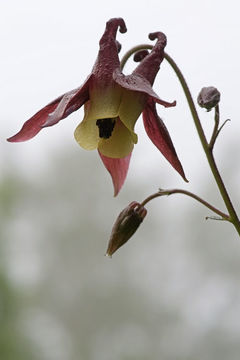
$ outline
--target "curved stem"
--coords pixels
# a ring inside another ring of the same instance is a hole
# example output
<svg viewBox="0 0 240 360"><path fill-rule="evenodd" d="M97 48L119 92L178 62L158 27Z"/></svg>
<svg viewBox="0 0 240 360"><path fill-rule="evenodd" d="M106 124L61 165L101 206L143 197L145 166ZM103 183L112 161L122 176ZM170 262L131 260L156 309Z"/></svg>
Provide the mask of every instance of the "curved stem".
<svg viewBox="0 0 240 360"><path fill-rule="evenodd" d="M175 62L169 55L165 53L165 58L171 66L175 72L181 84L189 105L190 109L200 140L208 161L210 167L226 207L229 213L230 219L239 235L240 235L240 222L237 215L229 196L224 183L221 176L219 172L211 149L210 149L202 127L197 111L187 84L180 70Z"/></svg>
<svg viewBox="0 0 240 360"><path fill-rule="evenodd" d="M216 165L212 150L209 146L194 103L191 93L184 77L181 71L173 59L165 52L165 58L172 68L176 74L180 82L184 92L192 115L198 135L204 151L206 155L209 165L218 187L221 194L222 198L229 213L228 219L234 226L240 236L240 222L229 196L224 183ZM144 44L135 47L128 51L123 58L120 64L122 70L126 62L131 55L140 50L147 49L152 49L152 45Z"/></svg>
<svg viewBox="0 0 240 360"><path fill-rule="evenodd" d="M210 204L209 203L193 193L190 192L186 190L180 189L170 189L166 190L160 190L156 193L151 195L144 200L144 201L139 205L143 207L144 206L150 201L155 198L162 196L170 195L175 194L183 194L188 196L194 199L202 204L214 212L218 215L223 219L229 221L231 221L230 220L229 216L216 208Z"/></svg>

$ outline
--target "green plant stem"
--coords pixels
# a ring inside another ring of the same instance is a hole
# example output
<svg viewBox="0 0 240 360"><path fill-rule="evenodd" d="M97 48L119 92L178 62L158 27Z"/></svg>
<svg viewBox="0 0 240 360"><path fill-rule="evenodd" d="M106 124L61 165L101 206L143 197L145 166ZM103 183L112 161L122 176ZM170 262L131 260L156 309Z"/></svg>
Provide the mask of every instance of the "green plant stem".
<svg viewBox="0 0 240 360"><path fill-rule="evenodd" d="M175 194L183 194L188 196L194 199L202 204L218 215L223 219L228 221L230 220L228 215L219 210L210 204L209 203L193 193L190 192L186 190L180 189L169 189L165 190L160 190L156 193L151 195L144 200L144 201L139 205L143 207L144 206L150 201L155 198L162 196L170 195Z"/></svg>
<svg viewBox="0 0 240 360"><path fill-rule="evenodd" d="M219 110L219 105L217 104L215 108L215 115L214 119L215 121L214 128L213 130L211 139L209 143L209 147L210 151L213 151L213 148L216 140L219 133L219 117L220 119Z"/></svg>
<svg viewBox="0 0 240 360"><path fill-rule="evenodd" d="M200 140L208 161L210 167L226 207L229 213L229 220L234 226L240 237L240 223L236 212L231 201L227 191L225 185L219 172L213 155L212 149L210 149L202 127L197 111L187 84L180 70L173 59L169 55L165 53L165 58L171 66L175 72L181 84L189 105L192 116L199 136Z"/></svg>
<svg viewBox="0 0 240 360"><path fill-rule="evenodd" d="M165 52L165 58L172 68L177 76L181 84L187 100L194 122L199 138L208 161L209 165L218 187L223 200L228 211L229 215L228 219L234 226L240 237L240 222L236 212L231 201L227 191L225 185L219 172L214 158L212 149L210 148L203 129L200 120L190 91L185 79L181 71L173 59ZM131 55L140 50L147 49L152 49L152 45L144 44L143 45L139 45L129 50L122 59L120 66L122 70L126 62Z"/></svg>

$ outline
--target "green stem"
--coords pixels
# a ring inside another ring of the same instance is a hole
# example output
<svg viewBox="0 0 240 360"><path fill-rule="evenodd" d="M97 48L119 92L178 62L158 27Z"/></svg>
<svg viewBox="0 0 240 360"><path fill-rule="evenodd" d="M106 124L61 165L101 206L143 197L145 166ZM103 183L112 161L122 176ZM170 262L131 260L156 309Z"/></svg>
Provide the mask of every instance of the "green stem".
<svg viewBox="0 0 240 360"><path fill-rule="evenodd" d="M180 70L175 62L169 55L165 53L165 58L171 66L175 72L181 84L189 105L192 116L199 136L200 140L208 161L210 167L226 207L229 213L230 219L239 235L240 235L240 222L237 215L229 196L224 183L217 167L213 154L212 149L210 149L202 127L197 111L187 84Z"/></svg>
<svg viewBox="0 0 240 360"><path fill-rule="evenodd" d="M218 170L213 154L212 149L210 148L203 129L191 94L189 88L183 75L181 71L173 59L165 52L165 58L172 68L176 74L182 86L184 92L192 115L198 135L207 158L209 165L218 187L221 194L222 198L229 213L228 219L234 226L240 237L240 222L237 215L229 196L224 183ZM122 70L126 62L131 55L140 50L147 49L152 49L152 45L144 44L135 47L128 51L123 58L120 64Z"/></svg>
<svg viewBox="0 0 240 360"><path fill-rule="evenodd" d="M193 193L190 192L182 189L169 189L167 190L160 190L156 193L151 195L144 200L144 201L139 205L143 207L144 206L150 201L155 198L162 196L176 194L183 194L188 196L194 199L202 204L214 212L218 215L223 219L229 221L230 221L229 216L216 208L210 204L209 203Z"/></svg>
<svg viewBox="0 0 240 360"><path fill-rule="evenodd" d="M219 111L219 105L216 105L215 110L215 119L214 117L215 123L211 139L209 143L209 148L212 153L213 149L213 148L216 140L219 133L219 116L220 118Z"/></svg>

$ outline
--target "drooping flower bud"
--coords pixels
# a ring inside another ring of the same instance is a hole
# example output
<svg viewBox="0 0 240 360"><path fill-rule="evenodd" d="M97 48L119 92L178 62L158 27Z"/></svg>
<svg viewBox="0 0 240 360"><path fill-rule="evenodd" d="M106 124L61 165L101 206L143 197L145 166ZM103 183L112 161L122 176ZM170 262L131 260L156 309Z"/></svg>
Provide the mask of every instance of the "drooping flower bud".
<svg viewBox="0 0 240 360"><path fill-rule="evenodd" d="M120 247L128 241L136 231L143 220L147 214L147 210L142 206L138 203L134 201L125 208L122 211L119 215L114 224L111 234L107 250L106 255L107 256L111 257L114 252Z"/></svg>
<svg viewBox="0 0 240 360"><path fill-rule="evenodd" d="M207 109L207 111L209 111L213 108L217 106L220 100L220 92L214 87L204 87L200 92L197 99L199 106Z"/></svg>

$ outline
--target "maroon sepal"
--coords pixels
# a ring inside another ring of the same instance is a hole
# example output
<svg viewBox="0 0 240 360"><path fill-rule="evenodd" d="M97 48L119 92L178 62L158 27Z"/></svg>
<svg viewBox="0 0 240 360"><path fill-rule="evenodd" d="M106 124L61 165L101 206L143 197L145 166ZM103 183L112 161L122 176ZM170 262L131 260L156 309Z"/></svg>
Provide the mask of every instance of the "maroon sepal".
<svg viewBox="0 0 240 360"><path fill-rule="evenodd" d="M163 155L170 163L173 167L183 178L187 183L188 181L185 176L184 171L180 162L173 144L168 131L165 125L158 115L157 113L156 106L155 102L151 99L149 99L145 108L143 112L143 120L145 129L147 134L153 143L160 151Z"/></svg>

